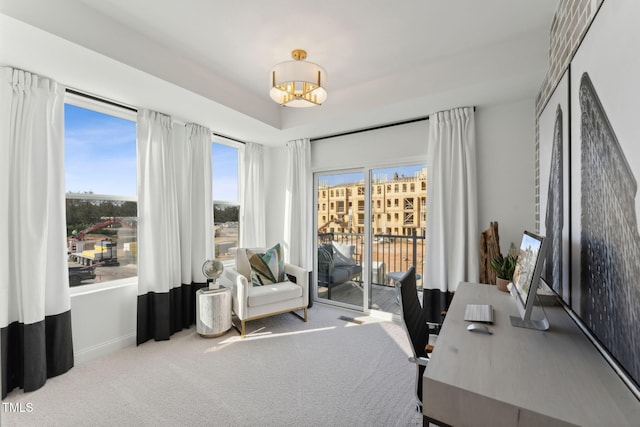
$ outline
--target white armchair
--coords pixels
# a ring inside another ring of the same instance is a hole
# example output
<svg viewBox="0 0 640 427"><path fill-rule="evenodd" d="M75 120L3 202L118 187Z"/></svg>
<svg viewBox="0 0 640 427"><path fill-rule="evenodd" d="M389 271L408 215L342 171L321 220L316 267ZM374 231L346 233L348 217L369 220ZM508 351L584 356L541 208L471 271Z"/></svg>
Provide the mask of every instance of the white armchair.
<svg viewBox="0 0 640 427"><path fill-rule="evenodd" d="M285 263L285 272L288 277L287 281L261 286L253 286L251 279L251 268L247 254L247 248L238 248L236 255L236 269L226 267L220 280L222 285L232 289L232 302L233 310L241 323L241 337L245 338L245 324L249 321L284 313L290 312L307 322L307 309L309 302L309 287L308 272L301 268ZM253 252L264 252L264 249L248 249ZM303 311L303 316L299 314L295 311Z"/></svg>

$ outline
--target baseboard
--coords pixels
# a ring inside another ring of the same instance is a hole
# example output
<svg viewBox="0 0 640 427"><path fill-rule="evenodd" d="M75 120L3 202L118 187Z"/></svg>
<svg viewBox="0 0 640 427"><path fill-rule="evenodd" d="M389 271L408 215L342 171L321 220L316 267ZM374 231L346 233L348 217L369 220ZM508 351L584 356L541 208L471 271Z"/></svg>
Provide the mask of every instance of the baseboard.
<svg viewBox="0 0 640 427"><path fill-rule="evenodd" d="M94 359L108 355L116 351L127 347L136 345L136 333L132 331L132 333L107 341L91 347L74 351L74 360L76 366Z"/></svg>

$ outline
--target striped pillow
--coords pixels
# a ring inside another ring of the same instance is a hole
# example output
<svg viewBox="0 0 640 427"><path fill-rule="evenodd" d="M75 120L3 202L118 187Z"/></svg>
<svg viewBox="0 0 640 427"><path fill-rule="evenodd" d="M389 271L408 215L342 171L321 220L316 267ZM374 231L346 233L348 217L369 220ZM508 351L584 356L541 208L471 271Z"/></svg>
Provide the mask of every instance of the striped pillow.
<svg viewBox="0 0 640 427"><path fill-rule="evenodd" d="M275 246L265 251L265 253L255 253L247 250L248 261L251 267L251 279L253 286L261 286L285 281L284 261L282 251L280 244L276 244Z"/></svg>

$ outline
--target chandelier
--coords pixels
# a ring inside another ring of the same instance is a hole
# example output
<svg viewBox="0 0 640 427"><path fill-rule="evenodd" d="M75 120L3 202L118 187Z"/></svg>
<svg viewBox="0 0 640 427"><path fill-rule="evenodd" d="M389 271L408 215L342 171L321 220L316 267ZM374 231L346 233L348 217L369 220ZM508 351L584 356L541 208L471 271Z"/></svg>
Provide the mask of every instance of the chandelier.
<svg viewBox="0 0 640 427"><path fill-rule="evenodd" d="M323 86L326 82L326 73L324 69L318 65L313 63L304 61L307 55L306 51L299 49L291 51L292 58L295 60L281 63L276 65L271 72L271 84L270 95L273 100L283 106L298 107L310 107L316 105L320 105L327 99L327 92Z"/></svg>

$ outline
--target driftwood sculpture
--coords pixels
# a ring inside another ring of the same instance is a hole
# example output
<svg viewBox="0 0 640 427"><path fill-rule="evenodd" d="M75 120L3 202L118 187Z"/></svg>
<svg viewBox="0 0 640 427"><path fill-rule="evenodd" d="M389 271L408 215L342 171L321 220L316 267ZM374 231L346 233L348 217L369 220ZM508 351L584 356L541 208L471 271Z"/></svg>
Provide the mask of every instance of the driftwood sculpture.
<svg viewBox="0 0 640 427"><path fill-rule="evenodd" d="M498 222L491 222L489 228L482 232L480 242L480 272L479 283L496 284L496 272L490 267L491 260L497 257L501 254L499 241Z"/></svg>

